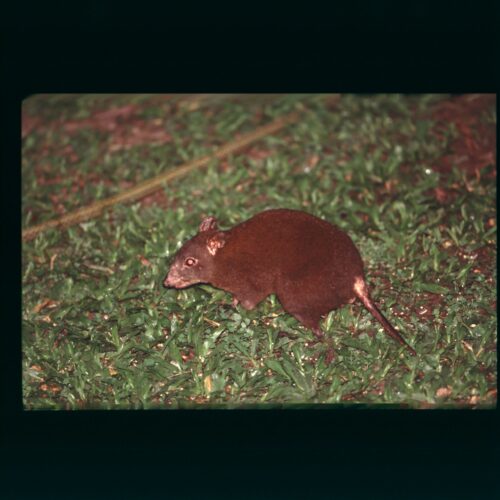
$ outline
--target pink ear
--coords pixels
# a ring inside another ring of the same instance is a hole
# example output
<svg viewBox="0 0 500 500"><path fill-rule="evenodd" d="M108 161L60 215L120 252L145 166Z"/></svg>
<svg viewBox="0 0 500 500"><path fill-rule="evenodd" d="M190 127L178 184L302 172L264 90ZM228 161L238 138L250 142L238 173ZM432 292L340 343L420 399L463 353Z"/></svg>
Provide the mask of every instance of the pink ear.
<svg viewBox="0 0 500 500"><path fill-rule="evenodd" d="M218 250L224 246L225 244L225 237L223 232L218 232L212 237L207 240L207 247L208 251L212 256L216 254Z"/></svg>
<svg viewBox="0 0 500 500"><path fill-rule="evenodd" d="M217 229L217 221L215 217L206 217L201 223L199 227L199 232L202 232L210 230Z"/></svg>

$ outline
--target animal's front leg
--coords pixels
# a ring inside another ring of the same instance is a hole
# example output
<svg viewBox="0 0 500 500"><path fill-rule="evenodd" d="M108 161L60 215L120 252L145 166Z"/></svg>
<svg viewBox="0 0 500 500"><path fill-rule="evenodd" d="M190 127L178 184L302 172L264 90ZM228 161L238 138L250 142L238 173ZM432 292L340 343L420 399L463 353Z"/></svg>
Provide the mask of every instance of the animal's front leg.
<svg viewBox="0 0 500 500"><path fill-rule="evenodd" d="M239 304L245 309L250 310L254 309L257 303L256 302L252 300L247 298L239 300L236 296L233 296L232 305L234 307L235 307Z"/></svg>
<svg viewBox="0 0 500 500"><path fill-rule="evenodd" d="M267 294L247 290L243 293L239 294L234 294L232 302L233 307L236 307L239 303L245 310L252 310L264 299Z"/></svg>

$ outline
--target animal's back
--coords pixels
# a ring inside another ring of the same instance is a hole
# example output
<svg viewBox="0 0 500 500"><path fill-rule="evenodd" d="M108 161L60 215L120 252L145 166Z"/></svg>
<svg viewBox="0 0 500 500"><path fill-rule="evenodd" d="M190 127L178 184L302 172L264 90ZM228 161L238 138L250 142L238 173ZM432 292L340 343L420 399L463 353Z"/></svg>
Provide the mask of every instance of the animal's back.
<svg viewBox="0 0 500 500"><path fill-rule="evenodd" d="M351 240L345 233L330 223L304 212L286 209L276 209L262 212L250 219L234 227L231 231L231 252L246 256L252 260L260 262L268 270L278 270L281 276L298 280L304 277L326 272L329 276L362 273L362 262L358 252Z"/></svg>

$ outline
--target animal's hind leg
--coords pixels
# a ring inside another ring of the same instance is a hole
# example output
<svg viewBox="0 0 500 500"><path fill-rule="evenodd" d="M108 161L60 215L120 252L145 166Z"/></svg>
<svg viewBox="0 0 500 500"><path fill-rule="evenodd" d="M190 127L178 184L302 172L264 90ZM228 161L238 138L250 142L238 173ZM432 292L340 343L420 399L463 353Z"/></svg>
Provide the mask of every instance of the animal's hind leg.
<svg viewBox="0 0 500 500"><path fill-rule="evenodd" d="M303 325L313 331L315 336L318 341L326 345L325 361L328 365L335 357L335 351L334 351L331 339L326 337L320 327L320 323L322 319L323 312L312 306L306 308L298 309L292 306L285 301L282 301L278 294L278 297L284 309L293 316Z"/></svg>
<svg viewBox="0 0 500 500"><path fill-rule="evenodd" d="M307 328L311 329L317 338L321 339L325 336L320 327L321 315L314 313L310 311L290 311L283 307L303 325Z"/></svg>
<svg viewBox="0 0 500 500"><path fill-rule="evenodd" d="M299 321L303 325L307 328L312 330L317 338L322 338L324 335L320 327L320 322L322 318L322 313L313 306L303 303L299 305L290 300L286 299L295 295L294 290L288 290L286 294L277 293L277 296L281 304L285 310Z"/></svg>
<svg viewBox="0 0 500 500"><path fill-rule="evenodd" d="M322 317L320 314L311 314L309 310L307 313L290 313L305 326L311 329L318 341L322 343L326 347L325 356L325 363L328 365L334 360L336 355L335 351L333 347L332 338L325 336L319 325Z"/></svg>

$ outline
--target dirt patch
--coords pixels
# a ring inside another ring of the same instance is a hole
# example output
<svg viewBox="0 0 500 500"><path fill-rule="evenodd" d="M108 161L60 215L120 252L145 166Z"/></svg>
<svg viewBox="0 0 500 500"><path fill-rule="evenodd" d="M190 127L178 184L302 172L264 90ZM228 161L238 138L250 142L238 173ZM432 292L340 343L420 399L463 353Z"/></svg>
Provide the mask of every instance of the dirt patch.
<svg viewBox="0 0 500 500"><path fill-rule="evenodd" d="M139 116L140 108L136 105L128 105L94 113L89 117L84 119L68 121L64 125L64 129L71 134L86 128L91 128L109 134L107 148L108 152L113 152L133 147L142 144L164 144L170 142L172 139L171 135L165 131L164 120L160 118L149 120L145 120Z"/></svg>
<svg viewBox="0 0 500 500"><path fill-rule="evenodd" d="M485 119L486 114L496 109L496 95L488 94L464 94L440 102L426 114L426 118L430 118L436 122L431 132L439 139L444 141L450 124L453 123L458 133L458 137L451 141L448 154L434 162L433 169L443 174L450 172L453 167L457 167L465 171L468 176L480 176L482 171L485 167L492 166L496 167L496 127L494 122ZM492 169L488 176L496 177L496 170Z"/></svg>

